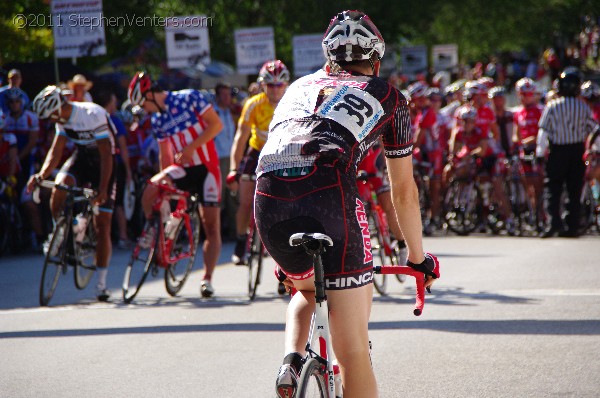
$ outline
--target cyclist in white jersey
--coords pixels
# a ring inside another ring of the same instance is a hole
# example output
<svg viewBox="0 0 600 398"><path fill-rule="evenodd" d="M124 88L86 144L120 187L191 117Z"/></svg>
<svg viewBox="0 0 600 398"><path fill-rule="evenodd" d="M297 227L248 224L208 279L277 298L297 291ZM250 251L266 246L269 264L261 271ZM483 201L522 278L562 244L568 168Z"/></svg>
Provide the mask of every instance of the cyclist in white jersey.
<svg viewBox="0 0 600 398"><path fill-rule="evenodd" d="M37 95L33 102L33 109L42 120L49 119L56 122L56 135L40 171L29 179L26 191L31 192L39 181L49 177L58 166L67 141L73 141L78 149L64 164L56 177L56 183L81 186L88 183L98 192L92 203L100 208L99 214L94 216L97 238L96 261L98 280L96 287L98 301L107 301L110 295L106 287L106 275L112 252L112 244L110 234L112 215L115 197L114 168L114 139L115 129L107 112L99 105L92 103L74 103L66 100L57 86L48 86ZM54 189L51 198L51 209L54 220L59 216L65 200L66 192Z"/></svg>

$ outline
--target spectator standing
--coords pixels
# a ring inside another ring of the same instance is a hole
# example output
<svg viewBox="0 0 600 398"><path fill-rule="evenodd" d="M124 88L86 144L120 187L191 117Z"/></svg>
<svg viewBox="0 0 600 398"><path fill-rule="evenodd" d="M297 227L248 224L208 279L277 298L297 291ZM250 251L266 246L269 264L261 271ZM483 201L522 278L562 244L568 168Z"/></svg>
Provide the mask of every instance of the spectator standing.
<svg viewBox="0 0 600 398"><path fill-rule="evenodd" d="M579 98L581 81L579 69L568 67L560 74L558 85L558 98L548 103L540 119L536 153L539 158L545 151L544 143L547 138L549 142L549 154L546 166L547 182L549 193L548 213L551 218L551 224L540 237L546 238L558 235L564 237L579 237L580 197L584 182L585 166L583 159L586 137L600 128L597 122L593 119L591 110L587 104ZM566 186L569 199L566 208L568 212L566 219L566 229L563 224L560 212L560 202L564 183Z"/></svg>
<svg viewBox="0 0 600 398"><path fill-rule="evenodd" d="M28 96L25 91L20 88L22 83L22 77L21 72L17 69L11 69L8 74L8 83L6 86L0 87L0 106L3 112L6 114L10 112L9 105L5 97L7 90L14 89L18 89L19 92L22 98L23 108L26 109L29 105L30 100Z"/></svg>
<svg viewBox="0 0 600 398"><path fill-rule="evenodd" d="M127 230L127 220L125 216L124 205L124 198L125 188L132 180L132 173L130 165L127 141L128 132L125 126L121 120L116 114L117 110L117 99L115 94L109 91L105 91L98 94L97 103L107 111L116 129L116 191L114 215L117 224L118 234L118 242L117 247L120 249L130 249L130 243Z"/></svg>
<svg viewBox="0 0 600 398"><path fill-rule="evenodd" d="M221 120L223 125L223 129L214 139L217 152L219 159L220 170L228 170L230 162L230 155L236 128L231 110L232 102L232 90L230 85L226 83L218 83L215 87L215 101L214 108ZM226 183L226 173L221 172L222 194L222 201L221 220L223 235L232 240L236 235L236 221L235 217L237 206L234 198Z"/></svg>
<svg viewBox="0 0 600 398"><path fill-rule="evenodd" d="M87 80L85 76L80 74L76 74L73 79L68 81L67 85L72 92L71 96L69 98L70 101L81 102L93 102L92 96L87 92L92 88L93 84L92 82Z"/></svg>

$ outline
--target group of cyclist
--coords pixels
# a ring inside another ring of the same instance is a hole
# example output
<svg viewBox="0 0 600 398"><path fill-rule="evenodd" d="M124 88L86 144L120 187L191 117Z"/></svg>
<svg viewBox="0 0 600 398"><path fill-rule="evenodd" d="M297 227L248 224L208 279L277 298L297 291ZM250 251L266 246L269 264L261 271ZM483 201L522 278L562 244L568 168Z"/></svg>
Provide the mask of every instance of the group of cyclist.
<svg viewBox="0 0 600 398"><path fill-rule="evenodd" d="M511 234L514 227L510 205L502 184L505 157L521 154L525 179L540 212L543 172L538 163L527 160L541 144L537 125L542 114L541 91L533 80L523 77L515 86L521 105L512 112L505 109L505 91L488 79L458 82L441 90L418 80L402 92L377 76L386 47L382 36L368 16L359 11L344 11L334 16L323 38L323 49L327 62L323 69L289 84L291 74L281 60L266 61L259 73L260 93L248 99L242 110L232 147L226 184L238 193L240 204L236 215L237 239L232 261L237 264L245 264L246 235L253 216L266 249L281 269L283 288L295 292L288 307L284 359L274 387L279 398L291 398L296 394L310 317L314 308L314 276L311 257L300 248L289 247L289 236L298 232L327 234L334 243L322 256L330 310L331 333L346 395L356 397L377 397L377 387L369 356L368 324L372 299L373 262L368 232L364 227L364 194L356 184L358 172L367 172L369 185L386 212L391 232L401 251L401 262L425 274L428 287L438 275L433 272L435 258L423 252L422 231L429 233L441 226L442 198L450 180L467 173L472 158L482 174L490 179L505 229ZM224 125L208 99L197 90L165 91L144 72L137 72L129 84L128 99L133 107L150 115L147 121L157 143L158 172L149 179L198 195L204 236L203 249L204 268L200 291L204 298L215 294L211 280L221 249L220 221L221 175L214 139ZM93 202L100 210L94 220L98 241L96 253L98 301L109 300L106 279L111 253L110 229L116 194L116 129L106 109L89 102L71 102L57 86L48 86L33 99L33 110L40 119L55 122L56 133L40 171L32 175L26 186L28 192L60 166L55 181L69 185L90 185L98 192ZM429 212L423 225L412 161L425 161L431 164ZM588 140L586 158L593 163L591 177L598 179L600 172L598 160L599 145L597 133ZM143 216L149 221L158 192L155 184L147 184L142 195ZM582 85L582 96L592 104L600 98L600 90L592 81ZM59 216L65 193L54 190L51 199L52 216ZM154 239L157 232L148 221L138 240L141 245ZM75 144L76 151L61 165L66 143ZM0 145L13 147L12 138L4 138ZM595 118L600 117L598 105L594 106Z"/></svg>
<svg viewBox="0 0 600 398"><path fill-rule="evenodd" d="M521 176L539 223L536 228L539 233L543 232L547 218L543 203L546 150L536 154L536 147L547 148L547 142L538 134L539 128L538 124L544 110L544 102L548 102L557 96L557 81L554 88L543 97L543 91L535 81L528 77L522 78L516 82L515 89L519 102L518 106L510 110L506 109L507 91L504 87L495 86L492 78L484 77L477 80L460 80L441 89L419 81L408 86L404 93L410 100L412 126L415 148L414 159L417 164L425 162L428 166L429 176L427 180L431 203L425 204L428 211L424 224L424 233L429 234L444 226L443 199L452 179L471 175L473 164L477 166L477 176L492 183L491 200L496 204L501 218L498 223L510 234L515 233L515 223L504 183L509 159L514 156L519 156ZM581 85L580 96L590 107L596 120L600 120L600 88L593 81L586 81ZM599 167L596 137L590 137L586 158L590 169L589 178L595 178L595 188L599 183L595 176Z"/></svg>

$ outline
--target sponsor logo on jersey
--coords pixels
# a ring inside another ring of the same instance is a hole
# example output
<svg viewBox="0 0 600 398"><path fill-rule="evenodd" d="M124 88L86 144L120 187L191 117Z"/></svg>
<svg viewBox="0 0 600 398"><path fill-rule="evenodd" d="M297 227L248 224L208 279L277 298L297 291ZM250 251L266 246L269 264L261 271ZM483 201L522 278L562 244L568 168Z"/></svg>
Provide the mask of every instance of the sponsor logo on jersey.
<svg viewBox="0 0 600 398"><path fill-rule="evenodd" d="M325 78L322 78L314 80L310 80L305 83L307 85L314 85L334 87L340 86L344 86L357 88L362 89L366 88L368 86L368 82L350 81L341 80Z"/></svg>
<svg viewBox="0 0 600 398"><path fill-rule="evenodd" d="M332 289L336 288L339 289L353 287L358 287L363 286L371 282L373 278L373 272L369 272L364 274L356 276L341 277L333 278L327 278L325 282L326 286L326 289Z"/></svg>
<svg viewBox="0 0 600 398"><path fill-rule="evenodd" d="M360 199L356 198L356 215L358 223L360 227L363 240L364 260L365 264L372 262L373 258L371 250L371 244L368 219L365 210L364 205Z"/></svg>

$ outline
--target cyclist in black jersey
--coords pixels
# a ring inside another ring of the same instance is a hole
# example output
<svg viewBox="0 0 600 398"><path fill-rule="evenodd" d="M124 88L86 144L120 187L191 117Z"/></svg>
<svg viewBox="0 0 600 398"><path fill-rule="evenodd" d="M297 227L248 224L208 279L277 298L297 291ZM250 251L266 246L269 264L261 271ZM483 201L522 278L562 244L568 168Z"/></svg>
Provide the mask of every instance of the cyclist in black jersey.
<svg viewBox="0 0 600 398"><path fill-rule="evenodd" d="M77 103L68 101L57 86L48 86L37 95L33 102L33 109L42 120L50 119L56 123L56 135L40 171L36 174L32 175L27 184L27 191L31 192L39 181L48 178L59 165L67 141L73 141L78 149L64 164L56 177L56 183L81 186L88 183L98 192L93 202L99 209L99 214L94 216L97 238L96 261L98 281L96 287L98 301L106 301L110 298L106 285L107 270L112 253L112 246L110 231L116 189L113 171L115 163L114 152L115 147L114 143L115 129L107 112L99 105L88 102ZM66 197L66 192L54 189L51 198L51 209L54 220L59 216Z"/></svg>
<svg viewBox="0 0 600 398"><path fill-rule="evenodd" d="M340 366L345 396L377 398L377 387L369 356L368 323L372 299L372 256L366 214L356 184L357 167L370 147L382 138L392 190L393 203L409 250L408 265L428 272L428 286L433 282L433 259L426 260L422 248L421 223L418 196L412 169L412 138L407 101L397 89L377 77L385 47L383 38L369 17L358 11L343 11L333 18L324 36L323 47L328 63L326 69L301 78L291 85L279 103L270 126L268 139L261 152L257 169L257 183L255 203L256 222L264 245L288 278L285 283L297 289L288 307L285 343L286 354L277 378L276 391L279 397L294 397L297 386L297 376L309 331L310 317L314 308L314 279L311 259L301 247L289 247L288 240L293 232L320 232L330 236L334 243L323 256L333 347Z"/></svg>

